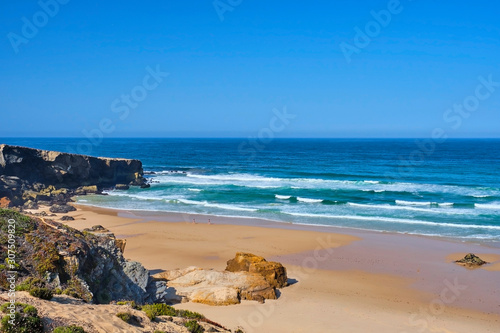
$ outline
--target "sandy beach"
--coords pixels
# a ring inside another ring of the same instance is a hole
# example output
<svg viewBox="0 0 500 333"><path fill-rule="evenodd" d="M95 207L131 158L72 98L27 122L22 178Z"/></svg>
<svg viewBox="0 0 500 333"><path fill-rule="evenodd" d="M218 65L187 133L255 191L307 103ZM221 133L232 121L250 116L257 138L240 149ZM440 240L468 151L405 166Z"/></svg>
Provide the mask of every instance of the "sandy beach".
<svg viewBox="0 0 500 333"><path fill-rule="evenodd" d="M227 261L238 251L250 252L284 264L287 269L290 286L281 289L279 300L267 300L265 304L245 300L239 305L217 307L193 303L179 303L176 307L197 311L229 328L241 327L248 332L497 332L500 328L500 248L424 237L334 228L303 226L257 220L121 211L77 205L78 210L67 214L76 218L67 224L79 230L98 224L107 228L119 238L125 238L127 242L124 254L127 259L139 261L153 273L190 266L223 270ZM491 264L472 270L452 263L468 252L474 252Z"/></svg>

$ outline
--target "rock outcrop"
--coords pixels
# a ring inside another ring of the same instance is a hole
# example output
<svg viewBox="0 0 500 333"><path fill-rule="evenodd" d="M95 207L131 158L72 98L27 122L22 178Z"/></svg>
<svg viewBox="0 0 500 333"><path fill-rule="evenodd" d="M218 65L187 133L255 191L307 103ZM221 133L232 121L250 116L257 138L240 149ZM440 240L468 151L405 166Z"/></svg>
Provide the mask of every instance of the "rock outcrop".
<svg viewBox="0 0 500 333"><path fill-rule="evenodd" d="M142 163L138 160L124 159L102 158L22 147L2 144L0 147L0 174L8 176L14 176L32 183L40 183L47 186L52 185L61 187L74 188L81 186L91 185L104 186L112 186L118 184L127 184L134 181L143 175Z"/></svg>
<svg viewBox="0 0 500 333"><path fill-rule="evenodd" d="M52 151L0 144L0 199L4 198L2 205L7 206L20 206L29 201L48 204L55 203L62 204L67 202L70 196L93 193L100 193L102 188L117 186L121 189L126 189L129 185L144 187L149 187L145 180L141 161L132 159L102 158ZM10 200L8 205L6 199Z"/></svg>
<svg viewBox="0 0 500 333"><path fill-rule="evenodd" d="M166 289L166 283L161 281L154 281L147 270L140 263L133 261L127 261L123 256L124 242L121 249L117 245L117 241L113 234L82 232L57 222L42 218L29 217L10 210L0 210L0 239L8 239L7 221L13 218L16 222L16 233L15 238L16 244L22 244L23 254L16 263L20 266L16 269L19 273L18 280L21 284L27 279L35 281L43 287L60 288L66 294L80 298L88 302L99 303L107 303L111 301L132 300L139 304L150 303L156 301ZM0 273L0 289L9 290L4 269ZM7 252L7 241L0 243L0 249L3 254Z"/></svg>
<svg viewBox="0 0 500 333"><path fill-rule="evenodd" d="M225 271L220 271L201 269L193 266L183 269L170 270L153 275L154 280L167 282L167 287L160 296L162 300L169 303L189 301L213 305L223 305L238 304L242 300L255 300L263 303L267 299L277 299L276 289L287 285L286 269L280 263L267 261L262 257L247 253L237 253L234 259L229 260Z"/></svg>
<svg viewBox="0 0 500 333"><path fill-rule="evenodd" d="M287 286L287 275L286 268L281 264L277 262L268 262L262 257L248 253L238 252L235 257L227 262L226 271L233 272L240 272L240 271L261 274L271 286L277 288L281 288Z"/></svg>
<svg viewBox="0 0 500 333"><path fill-rule="evenodd" d="M211 305L225 305L238 304L242 300L255 300L263 303L265 299L277 299L275 288L270 285L262 275L254 273L219 271L188 267L190 268L179 270L172 270L152 276L161 280L167 277L173 278L167 282L167 288L161 297L164 302L171 303L189 301Z"/></svg>
<svg viewBox="0 0 500 333"><path fill-rule="evenodd" d="M487 262L483 260L474 254L472 253L468 253L464 258L455 261L456 263L467 267L472 267L472 268L481 266L487 263Z"/></svg>

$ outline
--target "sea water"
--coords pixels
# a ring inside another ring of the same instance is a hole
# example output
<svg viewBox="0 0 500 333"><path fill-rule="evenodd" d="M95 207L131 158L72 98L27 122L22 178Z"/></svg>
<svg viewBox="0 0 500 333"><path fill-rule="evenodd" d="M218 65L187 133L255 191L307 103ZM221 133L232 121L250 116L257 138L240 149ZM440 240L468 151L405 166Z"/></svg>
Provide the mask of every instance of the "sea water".
<svg viewBox="0 0 500 333"><path fill-rule="evenodd" d="M82 144L82 139L30 139L8 138L0 142L38 148L72 152L86 152L96 156L133 158L141 160L152 186L147 189L132 188L128 191L106 190L107 196L92 195L78 198L78 203L118 209L159 211L222 216L250 217L304 224L333 226L447 237L458 239L500 242L500 140L448 140L440 143L428 140L402 139L277 139L266 142L243 139L105 139L97 144Z"/></svg>

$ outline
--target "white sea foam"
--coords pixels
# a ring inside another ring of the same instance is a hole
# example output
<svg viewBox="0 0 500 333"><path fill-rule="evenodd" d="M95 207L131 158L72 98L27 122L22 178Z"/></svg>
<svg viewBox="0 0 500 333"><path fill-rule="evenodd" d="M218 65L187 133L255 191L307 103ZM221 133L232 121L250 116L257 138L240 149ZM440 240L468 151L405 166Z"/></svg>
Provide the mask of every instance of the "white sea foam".
<svg viewBox="0 0 500 333"><path fill-rule="evenodd" d="M441 208L423 208L412 206L408 206L386 205L385 204L379 205L374 205L354 203L348 202L347 204L350 206L369 209L397 210L414 211L430 213L438 214L459 215L469 215L473 212L468 210L468 212L460 210L449 209Z"/></svg>
<svg viewBox="0 0 500 333"><path fill-rule="evenodd" d="M186 204L193 205L197 205L207 207L218 208L226 210L243 211L250 212L254 212L258 209L242 207L231 205L210 203L206 201L200 201L184 199L178 199L179 202Z"/></svg>
<svg viewBox="0 0 500 333"><path fill-rule="evenodd" d="M482 204L480 204L476 203L475 206L477 208L483 209L500 210L500 203Z"/></svg>
<svg viewBox="0 0 500 333"><path fill-rule="evenodd" d="M297 201L309 203L319 203L323 201L322 199L315 199L307 198L297 197Z"/></svg>
<svg viewBox="0 0 500 333"><path fill-rule="evenodd" d="M490 226L478 225L464 224L446 223L442 223L426 221L410 219L390 218L386 217L374 216L375 217L352 215L340 215L318 214L303 213L289 212L285 212L285 214L296 216L308 217L325 218L345 219L350 220L373 221L380 221L384 222L405 224L422 225L445 227L456 228L462 228L466 229L468 228L481 229L496 230L500 230L500 226Z"/></svg>
<svg viewBox="0 0 500 333"><path fill-rule="evenodd" d="M429 202L417 202L409 201L399 200L395 200L395 203L398 205L402 205L419 206L429 206L433 203Z"/></svg>
<svg viewBox="0 0 500 333"><path fill-rule="evenodd" d="M105 193L109 195L109 196L133 198L143 200L153 200L160 201L165 199L165 197L161 197L152 195L142 194L134 194L127 191L124 191L115 190L111 191L103 191L103 193Z"/></svg>
<svg viewBox="0 0 500 333"><path fill-rule="evenodd" d="M188 188L189 191L196 192L200 192L203 190L199 189L193 188Z"/></svg>
<svg viewBox="0 0 500 333"><path fill-rule="evenodd" d="M280 195L276 194L275 197L277 199L283 200L287 200L291 198L291 196L284 195Z"/></svg>

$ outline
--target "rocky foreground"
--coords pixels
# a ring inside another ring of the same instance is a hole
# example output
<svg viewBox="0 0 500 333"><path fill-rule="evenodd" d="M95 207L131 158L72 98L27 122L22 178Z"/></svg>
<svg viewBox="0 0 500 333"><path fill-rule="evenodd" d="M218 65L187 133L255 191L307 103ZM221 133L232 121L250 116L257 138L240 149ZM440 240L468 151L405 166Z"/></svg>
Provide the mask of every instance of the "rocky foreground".
<svg viewBox="0 0 500 333"><path fill-rule="evenodd" d="M0 249L5 262L0 271L0 297L6 302L13 275L8 271L15 271L16 301L35 306L46 330L50 330L60 324L81 324L90 332L120 332L122 326L132 325L125 332L150 332L153 327L160 332L186 332L185 324L201 326L195 332L202 332L206 329L213 332L226 332L225 328L197 314L192 318L184 312L173 312L172 308L165 308L152 319L145 319L148 315L145 309L149 306L164 306L189 301L213 305L227 305L236 304L243 300L254 300L259 302L277 298L276 288L281 288L287 285L286 269L279 263L267 262L264 258L246 253L238 253L234 259L229 260L225 272L192 267L162 272L153 276L138 262L126 260L123 256L125 241L116 238L109 230L99 226L80 231L47 218L27 215L8 209L0 209ZM103 317L113 315L125 316L126 321L111 330L104 329ZM15 259L7 259L9 237L15 240ZM92 314L96 321L81 318L79 312ZM18 304L17 311L22 314L24 307ZM15 232L8 231L11 224L15 224ZM23 317L19 317L17 324L21 325ZM130 306L124 309L120 304ZM0 313L5 318L6 314Z"/></svg>

